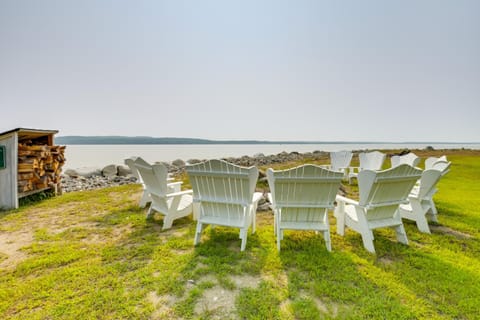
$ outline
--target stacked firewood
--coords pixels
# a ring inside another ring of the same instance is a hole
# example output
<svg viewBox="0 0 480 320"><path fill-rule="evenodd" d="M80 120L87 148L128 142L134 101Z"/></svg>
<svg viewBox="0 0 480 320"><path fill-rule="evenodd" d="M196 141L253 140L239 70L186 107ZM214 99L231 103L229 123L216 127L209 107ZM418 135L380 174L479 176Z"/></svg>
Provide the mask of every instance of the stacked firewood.
<svg viewBox="0 0 480 320"><path fill-rule="evenodd" d="M37 145L31 144L31 142L19 143L18 150L18 192L21 193L48 188L60 188L62 166L64 165L65 161L64 153L65 149L65 146L59 146Z"/></svg>

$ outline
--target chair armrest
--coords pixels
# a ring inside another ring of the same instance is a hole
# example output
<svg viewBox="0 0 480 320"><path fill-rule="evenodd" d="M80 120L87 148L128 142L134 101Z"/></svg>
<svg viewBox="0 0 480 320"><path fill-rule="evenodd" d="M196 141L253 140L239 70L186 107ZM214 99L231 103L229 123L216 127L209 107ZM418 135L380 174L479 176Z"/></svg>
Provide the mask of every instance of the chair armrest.
<svg viewBox="0 0 480 320"><path fill-rule="evenodd" d="M193 190L187 190L183 191L177 192L166 194L166 197L174 197L183 195L192 194L193 194Z"/></svg>
<svg viewBox="0 0 480 320"><path fill-rule="evenodd" d="M254 192L252 200L253 203L258 203L258 201L262 199L263 195L263 193L259 192Z"/></svg>
<svg viewBox="0 0 480 320"><path fill-rule="evenodd" d="M347 198L343 196L337 195L336 197L336 201L340 203L347 204L349 204L357 206L359 205L358 201L356 201L352 199Z"/></svg>
<svg viewBox="0 0 480 320"><path fill-rule="evenodd" d="M167 187L171 189L171 191L176 192L180 192L181 190L181 184L182 186L183 182L169 182L168 184L167 182Z"/></svg>

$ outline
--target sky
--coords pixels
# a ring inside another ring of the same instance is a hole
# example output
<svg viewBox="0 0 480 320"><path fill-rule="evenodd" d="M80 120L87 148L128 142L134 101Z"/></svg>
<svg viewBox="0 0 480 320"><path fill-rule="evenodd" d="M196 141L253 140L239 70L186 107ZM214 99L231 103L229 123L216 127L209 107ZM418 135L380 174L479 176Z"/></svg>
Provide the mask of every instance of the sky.
<svg viewBox="0 0 480 320"><path fill-rule="evenodd" d="M75 135L108 135L199 138L222 140L324 141L435 142L480 142L480 0L354 0L240 1L218 0L125 1L119 0L0 0L0 133L18 127L59 130L58 136Z"/></svg>

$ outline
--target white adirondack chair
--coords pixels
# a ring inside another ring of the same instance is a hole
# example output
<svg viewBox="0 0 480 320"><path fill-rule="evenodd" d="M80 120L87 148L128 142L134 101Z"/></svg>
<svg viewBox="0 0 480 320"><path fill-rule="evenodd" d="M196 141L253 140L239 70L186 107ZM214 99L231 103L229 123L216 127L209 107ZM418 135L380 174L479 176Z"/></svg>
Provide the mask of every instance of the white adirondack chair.
<svg viewBox="0 0 480 320"><path fill-rule="evenodd" d="M154 211L161 213L164 217L163 229L171 228L173 220L187 216L192 212L192 204L193 200L192 195L192 190L188 190L175 192L171 192L173 188L167 183L168 169L162 164L157 164L151 165L143 163L140 161L135 161L134 165L137 169L150 196L151 200L151 204L147 213L147 219L151 216Z"/></svg>
<svg viewBox="0 0 480 320"><path fill-rule="evenodd" d="M129 167L132 172L133 176L137 179L137 182L141 184L143 189L142 197L141 197L139 205L142 208L146 207L147 204L151 202L150 194L146 190L145 184L144 184L142 179L135 165L135 161L138 161L138 163L142 163L146 165L150 165L140 157L129 157L131 158L124 159L124 163Z"/></svg>
<svg viewBox="0 0 480 320"><path fill-rule="evenodd" d="M198 204L198 220L194 242L195 246L199 243L202 231L206 225L216 225L240 228L241 251L245 250L247 239L248 228L252 225L252 233L255 233L255 219L258 202L262 197L263 193L255 192L255 188L259 173L257 167L241 167L222 160L211 160L200 163L186 166L186 170L190 180L193 190L194 201Z"/></svg>
<svg viewBox="0 0 480 320"><path fill-rule="evenodd" d="M349 180L350 184L353 178L358 178L358 173L364 170L371 170L376 171L381 170L384 161L386 156L384 153L377 151L370 152L362 152L358 154L359 160L359 167L350 167L348 176Z"/></svg>
<svg viewBox="0 0 480 320"><path fill-rule="evenodd" d="M401 164L407 164L413 167L417 167L420 161L420 158L416 155L414 153L410 152L410 153L403 155L395 155L391 157L391 166L392 168L400 165Z"/></svg>
<svg viewBox="0 0 480 320"><path fill-rule="evenodd" d="M437 222L437 212L433 210L434 206L432 208L433 201L432 199L437 190L436 185L442 176L441 170L433 169L428 169L424 171L423 170L419 185L413 188L408 197L409 203L407 204L402 204L399 206L401 217L404 218L415 221L420 232L431 233L428 224L427 217L431 219L432 221Z"/></svg>
<svg viewBox="0 0 480 320"><path fill-rule="evenodd" d="M337 219L337 234L344 235L345 225L361 234L364 246L370 252L375 253L373 230L377 228L391 227L395 229L398 241L403 243L408 244L408 240L404 228L400 214L398 209L400 204L407 202L407 198L414 185L421 175L421 171L408 165L404 164L397 167L382 171L364 170L358 174L358 181L360 197L359 202L342 196L336 196L337 206L335 210L335 216Z"/></svg>
<svg viewBox="0 0 480 320"><path fill-rule="evenodd" d="M151 202L151 198L149 193L146 189L145 185L135 165L137 163L145 166L149 166L150 164L140 157L129 157L131 158L124 159L124 163L131 169L132 175L136 178L138 183L142 185L143 191L139 204L140 207L143 208L149 203ZM169 177L167 179L170 192L177 192L181 190L181 186L182 182L173 182L172 183L173 179Z"/></svg>
<svg viewBox="0 0 480 320"><path fill-rule="evenodd" d="M322 232L326 243L327 250L331 251L330 228L328 216L328 211L334 208L335 197L338 191L343 177L343 173L331 171L315 165L303 165L298 167L287 170L274 171L271 167L267 171L267 177L271 192L270 197L274 214L274 228L277 239L277 248L280 252L280 242L283 238L283 231L286 229L297 230L313 230Z"/></svg>
<svg viewBox="0 0 480 320"><path fill-rule="evenodd" d="M348 174L348 168L350 167L350 163L353 156L352 152L350 151L338 151L336 152L330 152L330 166L327 166L328 169L338 172L342 172L346 177Z"/></svg>

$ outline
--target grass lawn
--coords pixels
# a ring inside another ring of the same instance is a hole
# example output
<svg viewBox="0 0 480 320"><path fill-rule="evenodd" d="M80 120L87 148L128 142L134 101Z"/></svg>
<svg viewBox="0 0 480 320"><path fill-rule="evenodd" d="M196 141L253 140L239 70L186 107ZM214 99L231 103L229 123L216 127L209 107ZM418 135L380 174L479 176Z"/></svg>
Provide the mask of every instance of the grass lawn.
<svg viewBox="0 0 480 320"><path fill-rule="evenodd" d="M0 213L0 319L334 319L480 319L480 151L453 151L446 154L452 162L451 172L440 181L435 200L439 214L439 224L431 225L432 235L419 233L413 222L404 222L411 245L406 246L397 242L393 230L375 230L376 255L368 253L363 247L360 235L348 229L344 238L336 235L335 219L331 213L332 253L326 250L322 236L312 232L286 231L281 250L278 254L273 231L273 217L270 211L257 213L257 234L249 234L246 250L241 253L237 230L224 228L205 229L200 246L193 247L195 223L191 218L176 220L172 229L162 232L162 217L145 220L145 210L137 207L142 188L134 185L67 194L22 207L17 210ZM423 158L428 154L414 151Z"/></svg>

